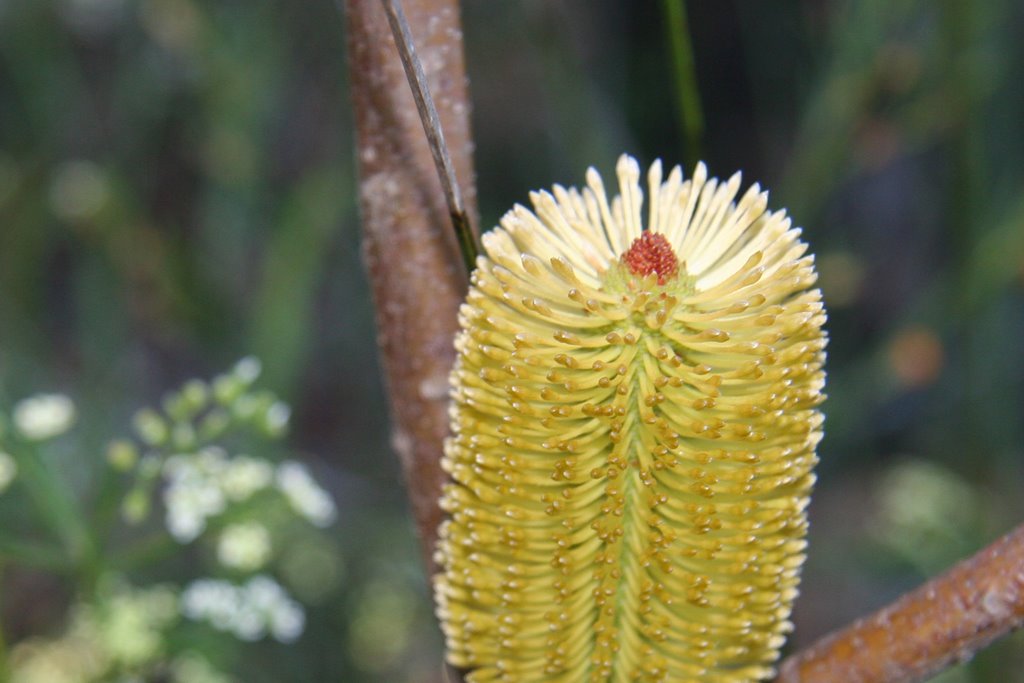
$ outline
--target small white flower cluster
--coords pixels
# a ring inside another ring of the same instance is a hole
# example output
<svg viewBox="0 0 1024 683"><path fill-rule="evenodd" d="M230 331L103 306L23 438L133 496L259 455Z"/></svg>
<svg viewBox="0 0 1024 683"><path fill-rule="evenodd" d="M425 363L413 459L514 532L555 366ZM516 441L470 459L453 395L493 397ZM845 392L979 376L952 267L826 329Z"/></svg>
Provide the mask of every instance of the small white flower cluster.
<svg viewBox="0 0 1024 683"><path fill-rule="evenodd" d="M243 585L236 585L226 581L206 578L197 580L188 585L182 593L180 605L183 616L196 621L206 621L216 629L232 633L241 640L254 641L269 635L283 643L291 643L301 635L305 625L305 614L300 604L289 597L284 588L273 579L265 575L258 575Z"/></svg>
<svg viewBox="0 0 1024 683"><path fill-rule="evenodd" d="M166 459L163 469L168 482L163 494L166 511L166 524L171 535L182 544L192 541L204 531L208 520L224 511L229 503L239 503L275 484L297 513L319 528L329 525L336 517L336 508L328 493L315 482L305 465L292 461L282 462L276 469L266 461L243 455L231 457L221 448L207 447L194 454L177 454Z"/></svg>
<svg viewBox="0 0 1024 683"><path fill-rule="evenodd" d="M269 487L273 481L274 473L272 465L268 461L244 455L238 455L231 459L221 473L221 487L226 497L232 501L244 501L254 494Z"/></svg>
<svg viewBox="0 0 1024 683"><path fill-rule="evenodd" d="M278 466L276 479L278 487L286 497L293 508L314 525L322 528L328 526L336 519L336 509L334 503L327 492L315 481L305 465L294 461L287 461Z"/></svg>
<svg viewBox="0 0 1024 683"><path fill-rule="evenodd" d="M265 414L265 421L267 430L272 434L276 435L280 435L284 433L288 426L291 415L291 410L288 405L280 401L276 401L270 405Z"/></svg>
<svg viewBox="0 0 1024 683"><path fill-rule="evenodd" d="M248 356L239 360L233 369L233 372L237 378L246 384L251 384L257 380L262 372L262 365L259 359L253 356Z"/></svg>
<svg viewBox="0 0 1024 683"><path fill-rule="evenodd" d="M163 653L165 631L177 619L176 592L167 586L155 586L147 588L132 588L119 585L108 597L97 606L87 606L77 614L72 627L72 633L96 640L112 663L127 668L138 668L158 658Z"/></svg>
<svg viewBox="0 0 1024 683"><path fill-rule="evenodd" d="M168 652L167 634L179 620L179 605L177 591L165 586L134 588L124 583L103 581L93 601L72 606L70 622L64 632L55 637L31 637L15 644L7 661L9 667L3 680L13 683L94 683L100 681L133 681L152 680ZM193 683L192 679L175 678L175 683Z"/></svg>
<svg viewBox="0 0 1024 683"><path fill-rule="evenodd" d="M251 572L262 568L270 558L272 549L270 534L265 526L256 522L248 522L239 524L233 524L224 529L219 538L217 548L217 556L219 561L223 566L234 569Z"/></svg>
<svg viewBox="0 0 1024 683"><path fill-rule="evenodd" d="M166 523L169 532L178 542L185 543L192 541L204 531L208 519L223 512L228 502L221 481L230 465L230 461L226 453L220 448L210 447L193 454L179 454L169 457L164 464L164 473L168 481L163 496L166 512Z"/></svg>
<svg viewBox="0 0 1024 683"><path fill-rule="evenodd" d="M64 433L74 424L76 413L74 404L68 396L61 394L40 394L24 399L15 405L12 416L14 424L25 438L34 441L48 440Z"/></svg>

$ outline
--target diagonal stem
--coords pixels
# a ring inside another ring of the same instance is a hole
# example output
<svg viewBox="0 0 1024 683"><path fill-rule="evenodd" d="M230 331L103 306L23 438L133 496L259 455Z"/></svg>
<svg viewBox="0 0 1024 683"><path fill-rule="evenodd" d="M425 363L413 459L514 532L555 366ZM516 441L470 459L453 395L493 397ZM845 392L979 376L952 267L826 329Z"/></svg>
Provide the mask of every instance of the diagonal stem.
<svg viewBox="0 0 1024 683"><path fill-rule="evenodd" d="M399 0L382 0L400 58L402 62L444 193L450 215L467 273L471 273L475 266L476 257L480 250L460 193L459 185L445 140L443 130L427 80L415 48L409 25Z"/></svg>
<svg viewBox="0 0 1024 683"><path fill-rule="evenodd" d="M924 680L951 665L967 659L996 639L1024 625L1024 524L978 553L881 610L821 639L783 662L776 683L833 683L839 681L870 683L911 683Z"/></svg>

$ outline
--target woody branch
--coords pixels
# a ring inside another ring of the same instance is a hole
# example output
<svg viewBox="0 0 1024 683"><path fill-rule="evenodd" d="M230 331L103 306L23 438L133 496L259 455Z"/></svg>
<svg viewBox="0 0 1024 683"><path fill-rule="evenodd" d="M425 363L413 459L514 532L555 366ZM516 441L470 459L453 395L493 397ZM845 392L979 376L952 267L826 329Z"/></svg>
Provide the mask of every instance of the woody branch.
<svg viewBox="0 0 1024 683"><path fill-rule="evenodd" d="M458 308L466 290L466 280L451 226L451 219L418 113L380 0L345 0L351 92L356 115L360 200L365 256L377 310L378 339L392 415L392 445L400 459L426 565L433 574L432 549L441 514L438 503L444 476L439 463L448 426L448 376L453 360ZM404 6L435 102L468 213L475 214L468 101L457 0L405 0Z"/></svg>
<svg viewBox="0 0 1024 683"><path fill-rule="evenodd" d="M925 680L948 666L967 659L999 637L1024 624L1024 524L980 552L882 609L822 639L784 661L776 683L831 683L836 681L882 683L908 683Z"/></svg>

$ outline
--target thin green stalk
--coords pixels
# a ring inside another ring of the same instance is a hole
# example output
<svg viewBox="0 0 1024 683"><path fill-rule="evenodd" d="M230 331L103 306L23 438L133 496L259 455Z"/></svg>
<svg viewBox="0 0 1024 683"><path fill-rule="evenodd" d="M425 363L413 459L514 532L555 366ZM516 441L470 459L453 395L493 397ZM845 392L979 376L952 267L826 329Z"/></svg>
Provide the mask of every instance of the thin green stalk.
<svg viewBox="0 0 1024 683"><path fill-rule="evenodd" d="M111 554L109 565L119 572L129 573L168 559L181 550L182 546L163 529L152 533L134 542L127 548Z"/></svg>
<svg viewBox="0 0 1024 683"><path fill-rule="evenodd" d="M103 468L99 481L98 492L95 504L91 512L93 523L94 542L98 553L104 558L113 543L115 532L119 523L119 518L127 486L122 473L107 465Z"/></svg>
<svg viewBox="0 0 1024 683"><path fill-rule="evenodd" d="M461 192L444 136L439 116L412 38L410 29L399 0L381 0L404 68L435 164L446 200L459 248L469 275L473 272L480 247L461 196Z"/></svg>
<svg viewBox="0 0 1024 683"><path fill-rule="evenodd" d="M978 190L983 168L978 122L982 119L979 92L970 69L969 57L976 28L976 9L972 0L947 0L941 4L943 50L951 101L961 108L951 131L950 150L952 176L948 196L948 237L955 258L952 277L959 304L963 302L962 293L970 290L975 279L970 256L976 249L978 234L977 220L980 203ZM976 397L985 390L977 382L979 374L974 368L979 340L966 310L961 309L958 315L951 318L956 342L961 351L952 360L958 367L960 379L956 387L964 409L959 412L961 448L988 447L988 431L985 427L985 416L980 413Z"/></svg>
<svg viewBox="0 0 1024 683"><path fill-rule="evenodd" d="M0 561L9 563L14 562L20 565L57 573L64 573L70 571L70 564L66 553L62 547L55 545L49 545L7 537L0 534Z"/></svg>
<svg viewBox="0 0 1024 683"><path fill-rule="evenodd" d="M27 444L18 444L11 449L18 466L18 480L24 487L39 512L40 517L63 544L70 562L75 565L84 583L88 584L97 572L95 546L84 517L75 505L73 491L42 459L34 447Z"/></svg>
<svg viewBox="0 0 1024 683"><path fill-rule="evenodd" d="M678 100L676 109L679 129L684 141L684 158L689 169L695 166L701 155L701 143L704 131L704 120L696 73L694 54L684 0L662 0L662 7L667 37L671 51L673 75L676 93Z"/></svg>
<svg viewBox="0 0 1024 683"><path fill-rule="evenodd" d="M183 544L175 539L165 529L159 529L135 540L125 548L109 551L106 565L118 572L128 573L166 561L182 551ZM269 498L264 494L233 505L229 510L208 520L201 536L206 537L214 537L231 524L249 518L254 511L266 509L268 505L274 504L273 497Z"/></svg>

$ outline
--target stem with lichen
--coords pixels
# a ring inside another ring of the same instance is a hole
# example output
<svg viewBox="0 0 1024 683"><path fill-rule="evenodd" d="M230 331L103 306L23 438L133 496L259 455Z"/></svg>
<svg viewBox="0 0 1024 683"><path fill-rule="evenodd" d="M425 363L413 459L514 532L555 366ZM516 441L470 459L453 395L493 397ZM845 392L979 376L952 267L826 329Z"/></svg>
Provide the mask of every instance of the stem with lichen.
<svg viewBox="0 0 1024 683"><path fill-rule="evenodd" d="M378 341L392 417L392 444L400 460L428 574L435 573L433 549L442 515L438 502L446 476L439 465L448 428L448 376L455 357L453 342L458 325L457 312L467 287L444 193L382 4L377 0L344 0L351 93L356 116L360 203L366 266L372 283L378 330ZM404 7L421 60L430 66L423 73L435 99L438 120L443 128L467 223L475 222L475 196L467 87L457 0L405 0ZM441 669L446 681L461 680L457 672Z"/></svg>
<svg viewBox="0 0 1024 683"><path fill-rule="evenodd" d="M949 666L966 660L998 638L1024 625L1024 524L978 553L877 612L827 636L783 661L777 683L831 683L837 681L857 681L875 683L908 683L924 680Z"/></svg>
<svg viewBox="0 0 1024 683"><path fill-rule="evenodd" d="M364 233L364 254L373 289L379 333L378 340L390 400L393 430L392 444L400 459L427 566L433 568L432 549L441 515L438 503L444 476L439 463L447 430L448 375L454 359L453 341L457 328L457 311L467 287L444 195L382 3L378 0L345 0L351 91L356 115L361 215ZM467 213L475 214L468 101L457 0L406 0L403 4L442 125Z"/></svg>

